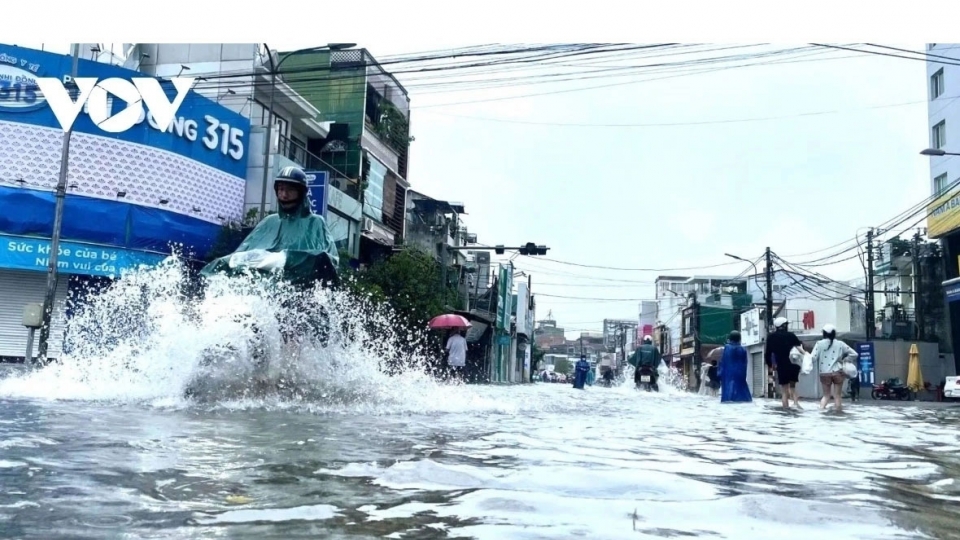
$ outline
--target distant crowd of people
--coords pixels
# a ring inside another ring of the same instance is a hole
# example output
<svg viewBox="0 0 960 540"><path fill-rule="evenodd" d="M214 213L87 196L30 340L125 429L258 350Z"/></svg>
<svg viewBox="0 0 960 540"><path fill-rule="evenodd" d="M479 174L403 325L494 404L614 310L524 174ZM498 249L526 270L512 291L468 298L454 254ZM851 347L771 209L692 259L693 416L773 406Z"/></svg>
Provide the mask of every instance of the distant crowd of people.
<svg viewBox="0 0 960 540"><path fill-rule="evenodd" d="M820 408L825 409L833 399L835 411L842 411L842 394L844 383L849 377L853 396L859 393L859 375L856 365L858 354L846 343L837 339L837 330L831 323L823 326L821 339L808 352L797 335L789 330L788 319L779 316L774 322L775 331L767 337L764 353L765 363L770 368L781 391L782 407L789 409L791 400L796 408L801 409L797 387L801 372L811 372L815 363L819 368L819 379L823 395L820 402ZM741 334L736 331L730 333L727 343L722 349L720 361L708 360L702 368L700 394L715 395L719 392L722 402L744 402L752 400L747 382L748 353L741 343Z"/></svg>
<svg viewBox="0 0 960 540"><path fill-rule="evenodd" d="M836 411L842 411L842 394L845 381L851 379L851 394L859 394L858 352L838 338L836 328L831 324L823 325L821 338L808 352L796 334L789 331L789 321L781 316L773 321L774 331L768 335L764 351L765 363L773 370L781 391L782 407L789 409L791 400L796 408L800 409L797 385L801 372L808 373L817 365L823 395L819 408L825 409L832 399ZM732 331L728 336L727 343L713 352L720 355L719 361L711 357L701 366L699 394L719 397L722 403L751 402L752 397L748 382L749 353L743 345L740 332ZM649 336L645 336L636 354L637 361L634 376L635 384L639 387L644 383L658 392L658 370L662 361L660 353Z"/></svg>

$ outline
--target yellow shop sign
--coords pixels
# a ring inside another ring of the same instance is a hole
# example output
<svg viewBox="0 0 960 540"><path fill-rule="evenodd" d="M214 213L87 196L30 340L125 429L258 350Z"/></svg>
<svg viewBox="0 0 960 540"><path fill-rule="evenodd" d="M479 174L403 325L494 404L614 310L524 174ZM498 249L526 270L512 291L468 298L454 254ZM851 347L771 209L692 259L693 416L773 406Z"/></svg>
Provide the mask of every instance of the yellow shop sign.
<svg viewBox="0 0 960 540"><path fill-rule="evenodd" d="M960 228L960 191L954 190L940 197L931 204L928 208L927 227L929 236L935 238L943 236L959 228Z"/></svg>

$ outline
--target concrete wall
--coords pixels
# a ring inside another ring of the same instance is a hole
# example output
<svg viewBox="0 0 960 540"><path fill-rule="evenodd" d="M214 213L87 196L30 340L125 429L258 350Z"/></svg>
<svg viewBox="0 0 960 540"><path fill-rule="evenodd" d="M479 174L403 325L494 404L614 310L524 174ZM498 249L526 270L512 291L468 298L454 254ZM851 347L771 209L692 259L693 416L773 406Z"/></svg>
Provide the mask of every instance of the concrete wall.
<svg viewBox="0 0 960 540"><path fill-rule="evenodd" d="M876 361L875 380L879 382L894 377L898 377L906 384L907 378L910 346L915 342L899 341L876 341L875 346ZM921 370L924 381L929 382L936 387L944 377L955 375L955 367L952 360L940 357L938 344L933 343L917 343L920 353Z"/></svg>

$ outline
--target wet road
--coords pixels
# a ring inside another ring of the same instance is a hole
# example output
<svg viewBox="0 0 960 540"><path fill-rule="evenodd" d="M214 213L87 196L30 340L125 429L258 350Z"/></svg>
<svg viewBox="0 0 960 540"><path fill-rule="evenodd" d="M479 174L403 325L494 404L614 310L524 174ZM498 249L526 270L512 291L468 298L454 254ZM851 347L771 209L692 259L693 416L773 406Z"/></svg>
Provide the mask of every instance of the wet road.
<svg viewBox="0 0 960 540"><path fill-rule="evenodd" d="M14 538L536 538L858 538L957 538L960 526L960 408L850 406L844 414L780 411L772 401L731 405L688 394L641 394L622 388L575 391L566 385L537 384L532 386L438 388L406 410L388 405L327 411L322 404L237 403L201 406L181 403L72 401L0 396L0 536Z"/></svg>

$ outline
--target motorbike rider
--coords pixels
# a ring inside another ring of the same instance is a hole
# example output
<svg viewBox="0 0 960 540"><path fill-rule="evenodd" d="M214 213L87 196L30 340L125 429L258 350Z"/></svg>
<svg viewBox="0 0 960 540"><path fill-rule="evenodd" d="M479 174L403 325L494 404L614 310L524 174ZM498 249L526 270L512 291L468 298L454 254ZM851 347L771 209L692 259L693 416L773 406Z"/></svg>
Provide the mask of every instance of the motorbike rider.
<svg viewBox="0 0 960 540"><path fill-rule="evenodd" d="M657 369L661 361L661 354L658 348L653 344L653 340L651 336L645 335L641 345L637 350L637 365L634 376L635 384L639 387L641 384L641 373L651 376L650 383L650 387L655 391L659 391L658 382L658 373Z"/></svg>
<svg viewBox="0 0 960 540"><path fill-rule="evenodd" d="M602 376L603 382L605 386L611 386L613 382L614 378L614 373L612 368L607 367L603 372Z"/></svg>
<svg viewBox="0 0 960 540"><path fill-rule="evenodd" d="M309 286L318 281L337 284L337 267L339 263L339 254L322 215L313 214L307 194L308 186L306 173L298 167L289 166L283 168L275 179L274 188L279 207L277 213L269 215L261 221L232 254L214 260L201 271L201 275L210 275L219 272L230 272L232 255L255 250L261 250L273 253L284 252L285 258L283 273L286 281L302 286Z"/></svg>
<svg viewBox="0 0 960 540"><path fill-rule="evenodd" d="M251 267L238 260L238 255L251 254L283 254L282 279L303 293L317 283L335 286L339 284L338 270L339 254L323 216L313 213L308 196L308 181L306 173L299 167L289 166L281 169L273 184L278 204L278 211L261 220L233 253L216 259L205 266L200 274L207 277L220 273L230 275L242 272ZM300 314L307 319L307 324L322 343L327 339L327 318L322 306L291 305L291 302L310 303L310 295L299 295L298 301L288 297L284 302L285 321L281 321L283 337L287 342L301 333L302 325L293 321ZM254 333L259 335L259 330L254 327Z"/></svg>

